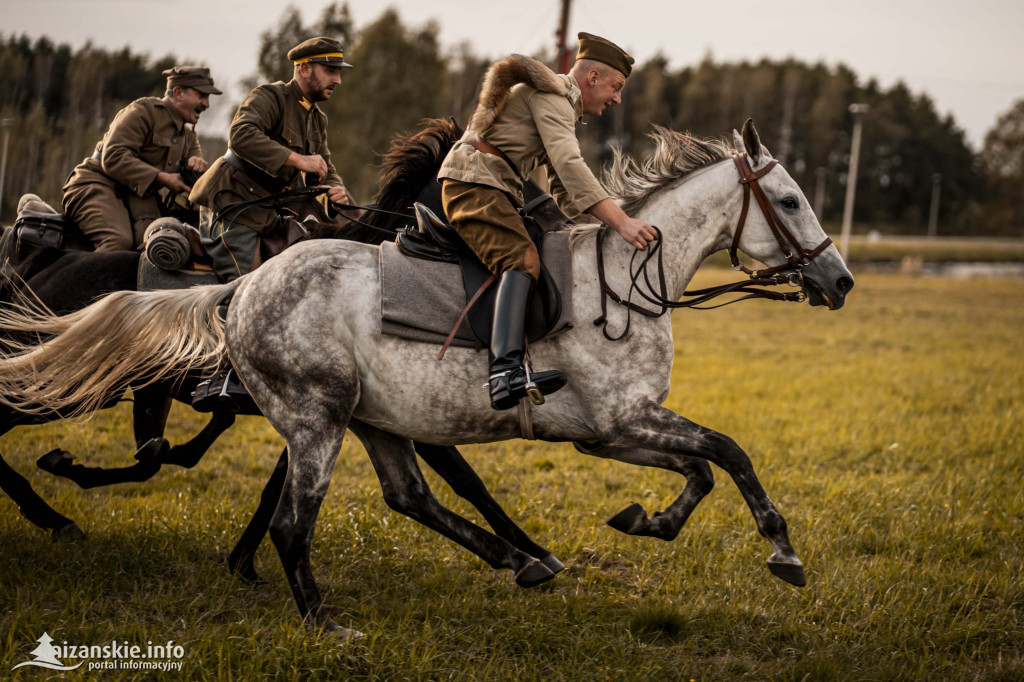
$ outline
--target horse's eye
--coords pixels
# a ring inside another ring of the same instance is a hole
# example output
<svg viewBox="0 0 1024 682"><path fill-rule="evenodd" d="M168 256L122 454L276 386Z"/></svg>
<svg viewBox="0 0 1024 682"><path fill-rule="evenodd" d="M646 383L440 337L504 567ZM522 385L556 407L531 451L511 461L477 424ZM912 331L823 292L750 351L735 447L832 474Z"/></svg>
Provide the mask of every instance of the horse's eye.
<svg viewBox="0 0 1024 682"><path fill-rule="evenodd" d="M787 197L781 200L782 207L788 210L794 210L799 208L799 202L796 198L792 197Z"/></svg>

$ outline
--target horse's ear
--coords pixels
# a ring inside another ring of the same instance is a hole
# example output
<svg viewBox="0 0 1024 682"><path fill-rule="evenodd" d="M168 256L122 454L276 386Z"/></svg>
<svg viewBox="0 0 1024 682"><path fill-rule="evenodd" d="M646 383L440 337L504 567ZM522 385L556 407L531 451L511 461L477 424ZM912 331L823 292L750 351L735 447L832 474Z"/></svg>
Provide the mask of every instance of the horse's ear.
<svg viewBox="0 0 1024 682"><path fill-rule="evenodd" d="M745 149L751 160L757 163L760 159L763 151L758 134L754 125L752 118L748 118L745 122L742 129L742 141Z"/></svg>
<svg viewBox="0 0 1024 682"><path fill-rule="evenodd" d="M744 144L743 139L739 132L735 129L733 129L733 146L737 153L743 153L744 148Z"/></svg>

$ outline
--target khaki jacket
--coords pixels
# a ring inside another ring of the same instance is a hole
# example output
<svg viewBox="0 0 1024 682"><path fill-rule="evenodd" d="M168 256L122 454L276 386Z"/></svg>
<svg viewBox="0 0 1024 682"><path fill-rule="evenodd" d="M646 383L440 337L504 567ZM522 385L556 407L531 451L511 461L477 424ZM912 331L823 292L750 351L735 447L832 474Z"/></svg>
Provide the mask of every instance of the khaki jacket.
<svg viewBox="0 0 1024 682"><path fill-rule="evenodd" d="M575 217L609 196L584 161L575 132L575 123L582 115L581 90L572 75L559 75L569 86L569 94L562 95L540 91L523 82L512 88L504 108L494 122L484 133L484 139L504 152L518 169L520 176L525 176L541 165L548 166L553 196L561 209L571 217ZM502 158L479 151L467 144L457 142L444 161L437 176L493 187L509 193L522 205L522 181Z"/></svg>
<svg viewBox="0 0 1024 682"><path fill-rule="evenodd" d="M293 80L288 83L280 82L262 85L252 90L235 114L229 132L229 148L240 158L279 181L282 187L296 187L300 181L300 172L284 165L291 151L301 155L320 154L327 164L328 174L323 184L341 187L342 181L331 161L330 151L327 144L327 117L316 105L307 101L298 84ZM219 157L196 184L189 197L190 201L216 212L228 204L269 196L272 191ZM253 207L225 216L227 221L247 226L261 233L278 225L278 214L274 209ZM301 205L288 206L303 218Z"/></svg>
<svg viewBox="0 0 1024 682"><path fill-rule="evenodd" d="M100 158L88 157L74 169L63 189L90 183L99 183L115 189L120 197L151 197L162 187L155 182L158 172L176 173L178 162L193 156L201 156L201 149L195 131L185 125L178 113L165 98L147 97L136 100L117 113L96 149Z"/></svg>

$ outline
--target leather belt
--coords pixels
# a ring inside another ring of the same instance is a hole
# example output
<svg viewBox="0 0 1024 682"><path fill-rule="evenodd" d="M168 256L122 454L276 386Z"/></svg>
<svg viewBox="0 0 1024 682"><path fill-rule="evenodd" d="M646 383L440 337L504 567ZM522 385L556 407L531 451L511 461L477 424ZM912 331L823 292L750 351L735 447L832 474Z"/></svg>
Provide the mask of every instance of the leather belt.
<svg viewBox="0 0 1024 682"><path fill-rule="evenodd" d="M520 181L525 182L525 181L519 170L502 150L486 141L482 139L461 139L460 142L474 147L477 151L499 157L508 165L515 175Z"/></svg>
<svg viewBox="0 0 1024 682"><path fill-rule="evenodd" d="M243 159L236 154L229 148L223 156L224 161L235 169L242 172L245 176L252 180L266 191L272 194L278 193L286 188L290 183L283 179L269 174L263 171L254 165Z"/></svg>

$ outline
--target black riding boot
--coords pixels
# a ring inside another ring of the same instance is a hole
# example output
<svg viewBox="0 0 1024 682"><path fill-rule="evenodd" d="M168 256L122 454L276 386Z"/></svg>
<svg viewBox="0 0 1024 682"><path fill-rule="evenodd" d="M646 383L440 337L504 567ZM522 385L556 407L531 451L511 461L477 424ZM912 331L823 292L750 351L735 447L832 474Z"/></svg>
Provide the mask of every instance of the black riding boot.
<svg viewBox="0 0 1024 682"><path fill-rule="evenodd" d="M528 274L516 271L507 271L501 274L494 312L490 350L490 368L489 387L492 408L496 410L510 409L528 394L535 405L544 403L543 396L555 392L565 385L566 377L560 371L528 372L528 363L524 363L525 329L525 317L527 304L535 280Z"/></svg>

